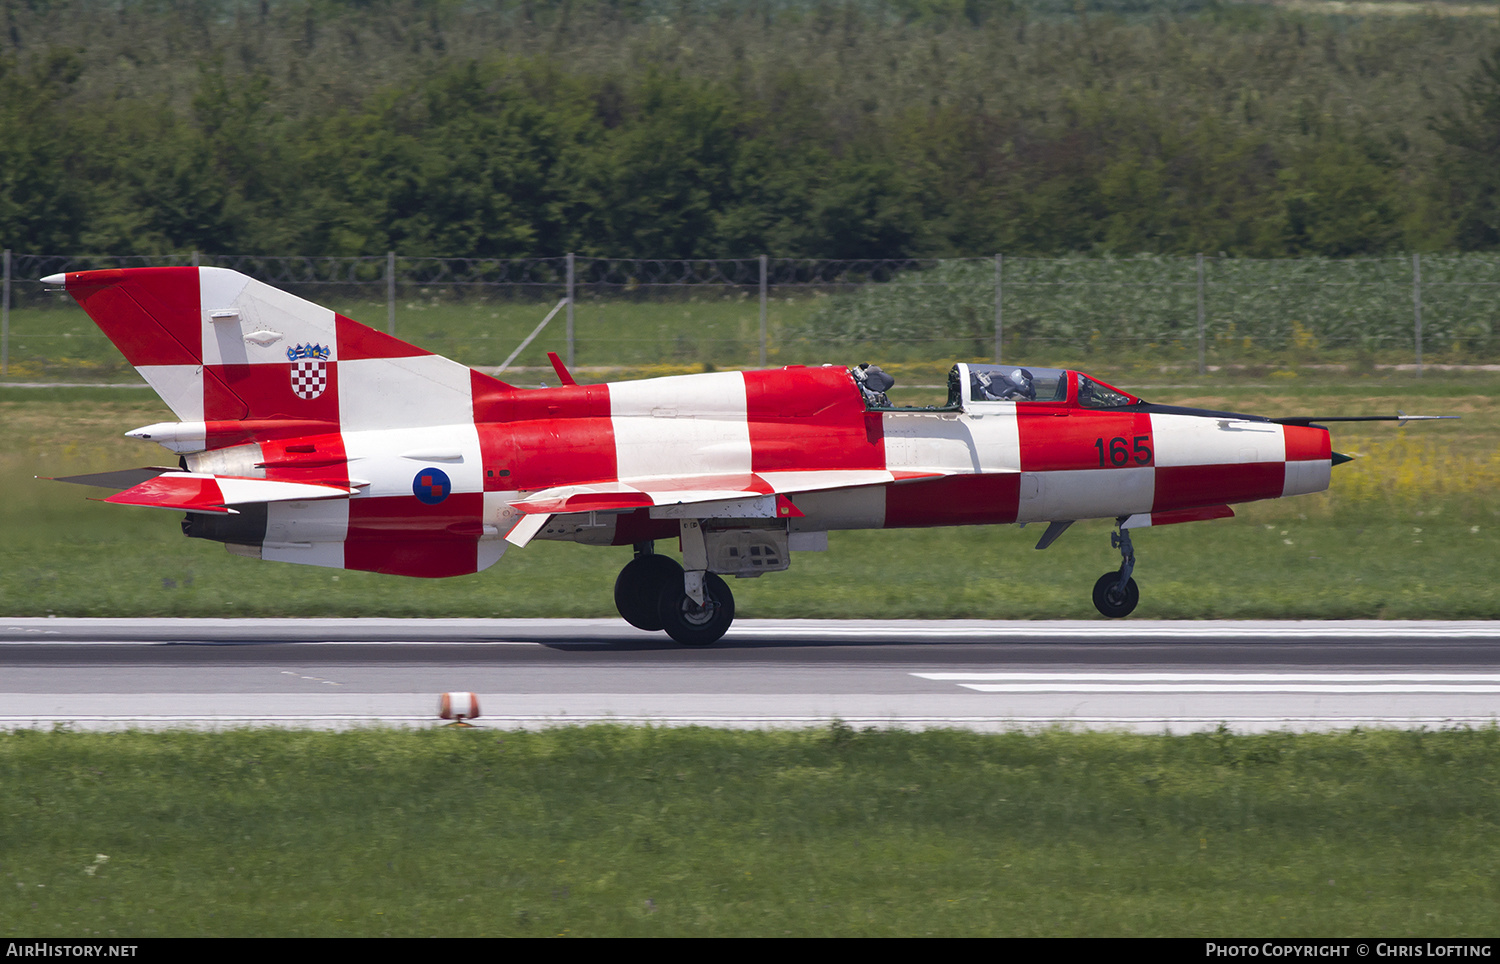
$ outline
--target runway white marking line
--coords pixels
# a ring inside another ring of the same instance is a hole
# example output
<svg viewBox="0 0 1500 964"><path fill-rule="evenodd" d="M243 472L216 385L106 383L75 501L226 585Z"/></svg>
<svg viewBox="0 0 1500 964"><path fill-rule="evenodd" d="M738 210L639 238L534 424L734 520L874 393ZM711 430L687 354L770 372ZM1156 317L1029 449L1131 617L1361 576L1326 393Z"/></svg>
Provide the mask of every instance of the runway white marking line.
<svg viewBox="0 0 1500 964"><path fill-rule="evenodd" d="M1500 694L1500 674L1366 673L964 673L933 672L909 674L916 677L941 682L954 682L968 689L990 693L1032 693L1055 692L1099 693L1246 693L1415 694Z"/></svg>
<svg viewBox="0 0 1500 964"><path fill-rule="evenodd" d="M281 671L281 675L293 676L303 680L317 682L333 686L340 686L344 684L324 678L304 675L291 671Z"/></svg>
<svg viewBox="0 0 1500 964"><path fill-rule="evenodd" d="M921 637L931 636L996 639L1070 639L1085 634L1109 641L1144 639L1366 639L1404 638L1419 639L1492 638L1500 632L1495 626L1424 626L1416 625L1368 627L1322 626L1295 626L1219 627L1215 626L1171 627L1122 627L1115 624L1086 623L1081 626L918 626L894 624L871 627L736 626L730 633L748 637L857 636L869 637L874 634Z"/></svg>

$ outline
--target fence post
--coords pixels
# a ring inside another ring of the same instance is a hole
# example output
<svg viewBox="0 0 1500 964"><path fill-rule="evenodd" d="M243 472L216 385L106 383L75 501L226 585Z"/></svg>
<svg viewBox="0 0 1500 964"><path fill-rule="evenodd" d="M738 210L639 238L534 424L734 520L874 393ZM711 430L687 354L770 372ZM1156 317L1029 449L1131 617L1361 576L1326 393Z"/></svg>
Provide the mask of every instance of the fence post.
<svg viewBox="0 0 1500 964"><path fill-rule="evenodd" d="M1002 308L1003 300L1002 273L1002 254L998 253L994 255L995 275L995 315L994 338L994 363L998 365L1002 363L1002 344L1003 322Z"/></svg>
<svg viewBox="0 0 1500 964"><path fill-rule="evenodd" d="M191 252L190 264L194 268L200 267L199 249L194 248Z"/></svg>
<svg viewBox="0 0 1500 964"><path fill-rule="evenodd" d="M1413 276L1414 333L1417 373L1418 377L1422 377L1423 373L1421 284L1420 263L1420 253L1414 253L1412 257Z"/></svg>
<svg viewBox="0 0 1500 964"><path fill-rule="evenodd" d="M0 375L8 375L8 347L9 315L11 296L11 249L5 249L3 255L3 294L0 294Z"/></svg>
<svg viewBox="0 0 1500 964"><path fill-rule="evenodd" d="M1206 372L1206 335L1205 312L1205 272L1203 255L1200 251L1196 257L1197 281L1197 315L1198 337L1198 374L1203 376Z"/></svg>
<svg viewBox="0 0 1500 964"><path fill-rule="evenodd" d="M386 267L387 321L387 334L395 336L396 326L395 283L395 264L396 256L394 251L388 251Z"/></svg>
<svg viewBox="0 0 1500 964"><path fill-rule="evenodd" d="M567 367L573 367L573 285L574 281L573 270L573 252L567 252Z"/></svg>
<svg viewBox="0 0 1500 964"><path fill-rule="evenodd" d="M759 305L759 364L761 368L766 368L768 361L768 334L767 330L768 298L768 257L765 253L760 258Z"/></svg>

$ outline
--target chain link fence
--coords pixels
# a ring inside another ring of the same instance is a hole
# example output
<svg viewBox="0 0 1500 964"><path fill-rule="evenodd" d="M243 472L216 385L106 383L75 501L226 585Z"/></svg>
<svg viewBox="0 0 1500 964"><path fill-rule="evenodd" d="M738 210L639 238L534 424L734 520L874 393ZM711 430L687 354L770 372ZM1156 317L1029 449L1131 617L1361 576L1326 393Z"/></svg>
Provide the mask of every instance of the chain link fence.
<svg viewBox="0 0 1500 964"><path fill-rule="evenodd" d="M338 258L191 255L181 258L49 256L5 252L0 371L10 381L92 381L125 378L129 367L64 292L49 289L37 280L55 272L188 263L232 268L469 365L548 370L544 353L554 349L576 366L657 371L870 361L945 367L954 360L999 360L1082 367L1102 373L1144 367L1202 373L1228 367L1270 370L1319 363L1361 367L1500 362L1500 256L1430 255L1383 258L1266 260L1197 257L908 259L865 261L758 258L685 261L605 258L463 259L384 257Z"/></svg>

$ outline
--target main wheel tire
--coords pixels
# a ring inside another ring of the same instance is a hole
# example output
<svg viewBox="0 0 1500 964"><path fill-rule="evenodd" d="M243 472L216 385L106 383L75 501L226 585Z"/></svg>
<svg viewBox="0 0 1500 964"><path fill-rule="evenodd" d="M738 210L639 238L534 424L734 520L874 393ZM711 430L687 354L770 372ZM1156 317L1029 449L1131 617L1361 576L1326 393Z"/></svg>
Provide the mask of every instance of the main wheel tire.
<svg viewBox="0 0 1500 964"><path fill-rule="evenodd" d="M1110 618L1120 618L1129 615L1136 607L1139 601L1139 590L1133 578L1127 580L1123 590L1118 588L1120 572L1110 572L1100 577L1093 589L1093 601L1100 614Z"/></svg>
<svg viewBox="0 0 1500 964"><path fill-rule="evenodd" d="M646 631L661 631L664 627L658 615L658 603L663 587L674 582L680 590L682 586L683 568L671 557L652 553L636 556L621 570L614 587L614 601L620 615L631 625Z"/></svg>
<svg viewBox="0 0 1500 964"><path fill-rule="evenodd" d="M681 578L663 587L658 600L658 617L667 633L680 644L692 646L706 646L720 639L728 629L734 618L734 601L729 587L718 575L705 573L703 586L705 603L701 608L687 595Z"/></svg>

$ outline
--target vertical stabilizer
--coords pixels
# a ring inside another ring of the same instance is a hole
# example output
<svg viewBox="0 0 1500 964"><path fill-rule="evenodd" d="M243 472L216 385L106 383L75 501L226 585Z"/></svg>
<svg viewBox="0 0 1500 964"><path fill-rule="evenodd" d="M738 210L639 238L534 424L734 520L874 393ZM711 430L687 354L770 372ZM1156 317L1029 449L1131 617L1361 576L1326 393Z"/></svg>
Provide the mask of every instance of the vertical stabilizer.
<svg viewBox="0 0 1500 964"><path fill-rule="evenodd" d="M171 267L74 272L44 280L62 284L183 422L278 419L310 420L339 425L344 431L414 427L472 421L472 373L465 366L369 328L332 311L226 268Z"/></svg>

